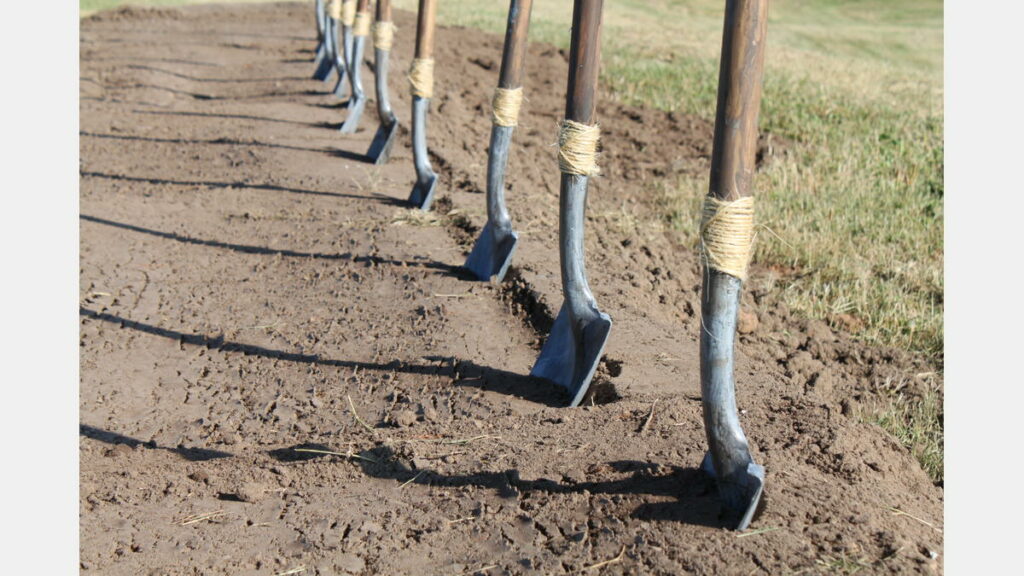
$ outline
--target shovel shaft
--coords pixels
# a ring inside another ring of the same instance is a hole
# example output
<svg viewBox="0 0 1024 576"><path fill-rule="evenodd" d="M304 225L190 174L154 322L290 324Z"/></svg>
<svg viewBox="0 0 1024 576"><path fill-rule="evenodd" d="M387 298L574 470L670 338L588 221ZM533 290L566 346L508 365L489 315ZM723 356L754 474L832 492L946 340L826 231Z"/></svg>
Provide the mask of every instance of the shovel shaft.
<svg viewBox="0 0 1024 576"><path fill-rule="evenodd" d="M510 143L514 127L494 124L492 128L488 160L487 185L487 199L488 219L491 223L495 234L500 235L499 241L511 233L511 223L505 203L504 194L504 180ZM500 88L509 89L519 88L522 83L525 58L527 53L527 40L532 0L511 0L509 9L502 61L498 84Z"/></svg>
<svg viewBox="0 0 1024 576"><path fill-rule="evenodd" d="M392 20L392 9L390 0L378 0L376 7L375 19L379 22L388 22Z"/></svg>
<svg viewBox="0 0 1024 576"><path fill-rule="evenodd" d="M322 41L325 33L325 21L326 17L325 13L324 0L316 0L315 5L315 12L318 36L318 40Z"/></svg>
<svg viewBox="0 0 1024 576"><path fill-rule="evenodd" d="M703 416L712 466L723 508L730 513L741 515L737 529L746 529L760 498L764 475L763 469L754 463L747 441L740 424L735 393L734 366L736 327L742 283L739 278L705 266L702 297L700 355ZM726 7L709 194L717 199L731 201L752 195L767 16L767 0L728 0Z"/></svg>
<svg viewBox="0 0 1024 576"><path fill-rule="evenodd" d="M600 37L603 0L574 0L573 18L569 66L569 74L565 118L584 124L591 124L595 108L598 76L600 61Z"/></svg>
<svg viewBox="0 0 1024 576"><path fill-rule="evenodd" d="M437 0L419 0L415 57L421 59L425 59L432 58L433 54L436 10Z"/></svg>
<svg viewBox="0 0 1024 576"><path fill-rule="evenodd" d="M375 48L375 85L378 115L382 124L390 127L395 121L395 116L390 103L387 80L389 65L389 51ZM390 23L392 18L392 12L390 0L379 0L376 6L376 22L381 23Z"/></svg>
<svg viewBox="0 0 1024 576"><path fill-rule="evenodd" d="M561 272L564 297L572 322L574 333L582 330L584 325L597 318L600 314L587 281L584 254L584 233L586 200L588 185L588 176L562 173L561 177L560 196L560 224L559 233ZM574 5L565 118L590 125L594 114L600 54L600 35L603 0L575 0Z"/></svg>
<svg viewBox="0 0 1024 576"><path fill-rule="evenodd" d="M721 60L709 193L722 200L733 200L752 195L752 183L755 167L759 112L761 98L768 0L728 0L726 8Z"/></svg>
<svg viewBox="0 0 1024 576"><path fill-rule="evenodd" d="M527 41L529 24L532 7L532 0L511 0L509 10L501 67L499 75L499 87L507 89L513 89L521 86L527 49Z"/></svg>

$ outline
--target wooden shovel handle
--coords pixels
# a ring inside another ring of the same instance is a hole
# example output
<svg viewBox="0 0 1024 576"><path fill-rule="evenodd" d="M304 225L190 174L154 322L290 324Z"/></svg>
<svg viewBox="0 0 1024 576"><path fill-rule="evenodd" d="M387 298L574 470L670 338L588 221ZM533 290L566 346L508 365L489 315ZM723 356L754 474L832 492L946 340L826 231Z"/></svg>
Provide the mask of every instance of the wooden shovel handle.
<svg viewBox="0 0 1024 576"><path fill-rule="evenodd" d="M512 89L520 87L522 83L524 64L527 52L527 40L531 9L533 0L511 0L508 15L508 21L504 43L503 55L499 77L499 87L506 89Z"/></svg>
<svg viewBox="0 0 1024 576"><path fill-rule="evenodd" d="M600 61L600 37L603 0L574 0L572 32L569 63L569 74L565 118L584 124L591 124L595 108L598 77Z"/></svg>
<svg viewBox="0 0 1024 576"><path fill-rule="evenodd" d="M437 0L420 0L419 4L415 58L422 59L432 58L433 54L435 19Z"/></svg>
<svg viewBox="0 0 1024 576"><path fill-rule="evenodd" d="M376 7L376 11L375 20L379 22L387 22L391 21L392 17L391 3L390 0L378 0Z"/></svg>
<svg viewBox="0 0 1024 576"><path fill-rule="evenodd" d="M727 0L723 38L709 193L722 200L733 201L753 194L752 183L756 167L756 149L758 138L758 121L762 87L765 42L768 14L768 0Z"/></svg>

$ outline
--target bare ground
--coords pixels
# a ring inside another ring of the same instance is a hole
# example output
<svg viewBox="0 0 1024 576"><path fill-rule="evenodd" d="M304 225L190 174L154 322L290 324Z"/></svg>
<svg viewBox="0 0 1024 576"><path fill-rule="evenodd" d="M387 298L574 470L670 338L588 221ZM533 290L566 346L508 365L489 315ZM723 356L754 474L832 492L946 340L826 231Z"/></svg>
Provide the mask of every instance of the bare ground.
<svg viewBox="0 0 1024 576"><path fill-rule="evenodd" d="M436 219L418 218L403 205L413 182L406 81L415 25L413 15L399 11L391 90L403 129L390 165L375 168L362 159L377 123L371 102L359 133L345 138L335 131L345 114L325 84L310 80L314 29L311 10L301 3L120 10L94 15L81 23L81 558L83 570L105 574L276 574L302 568L301 574L681 574L941 572L943 488L932 483L906 448L861 416L896 381L908 392L943 384L925 360L894 349L867 347L823 323L795 318L773 296L772 270L755 269L744 300L750 332L740 336L737 378L743 423L759 462L767 468L768 507L744 536L722 527L712 482L696 469L704 452L697 360L699 267L695 252L660 226L655 183L680 171L707 174L712 126L702 119L600 101L604 174L591 188L587 239L589 275L597 300L615 323L591 402L579 409L561 409L562 395L527 375L560 302L556 241L558 177L552 144L564 97L566 55L549 46L531 46L524 113L510 160L510 209L522 238L507 285L472 283L459 268L485 217L483 198L489 99L500 59L501 38L473 30L440 28L437 39L437 93L429 123L432 161L442 176ZM763 161L777 161L780 148L799 155L798 144L765 145Z"/></svg>

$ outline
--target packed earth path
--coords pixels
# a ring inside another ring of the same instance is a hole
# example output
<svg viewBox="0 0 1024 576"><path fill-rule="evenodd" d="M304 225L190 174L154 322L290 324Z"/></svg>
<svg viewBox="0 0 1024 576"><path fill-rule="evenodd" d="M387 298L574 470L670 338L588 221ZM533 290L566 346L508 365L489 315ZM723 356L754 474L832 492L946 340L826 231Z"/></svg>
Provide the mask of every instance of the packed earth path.
<svg viewBox="0 0 1024 576"><path fill-rule="evenodd" d="M926 360L898 350L866 346L827 325L790 315L755 262L746 296L736 366L741 419L757 461L766 467L766 507L745 534L720 524L714 482L697 469L704 453L698 366L700 260L658 222L654 184L676 173L707 174L713 126L703 118L624 106L602 91L597 110L603 133L602 176L591 183L586 244L591 287L615 325L590 397L581 408L564 409L565 396L527 375L561 302L557 246L558 172L553 144L564 104L567 53L533 43L526 65L525 104L511 150L508 203L520 240L510 274L502 286L472 281L460 267L486 217L483 193L491 95L496 82L502 38L471 29L438 27L436 45L437 87L427 130L433 165L441 176L434 213L413 212L405 203L414 180L409 139L410 98L404 74L412 55L415 15L397 10L390 90L402 129L390 163L376 168L363 158L377 124L372 101L355 136L337 133L344 113L329 84L311 80L315 29L311 2L156 9L125 8L82 19L80 39L80 335L80 548L82 570L100 574L556 574L942 573L943 487L933 484L909 451L864 416L864 408L898 381L904 393L943 383ZM764 145L762 161L777 161L783 145Z"/></svg>

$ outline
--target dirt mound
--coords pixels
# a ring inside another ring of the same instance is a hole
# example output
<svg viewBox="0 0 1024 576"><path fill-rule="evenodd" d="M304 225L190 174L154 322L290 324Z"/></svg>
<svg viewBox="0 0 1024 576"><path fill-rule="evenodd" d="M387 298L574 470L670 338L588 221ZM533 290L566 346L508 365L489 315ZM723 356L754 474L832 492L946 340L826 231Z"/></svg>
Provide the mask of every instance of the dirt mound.
<svg viewBox="0 0 1024 576"><path fill-rule="evenodd" d="M562 395L527 375L561 301L556 244L558 179L553 144L564 98L566 55L551 46L531 46L523 117L511 150L509 206L521 238L508 283L494 286L469 281L459 267L482 223L489 100L496 78L502 39L475 30L443 28L437 34L437 93L429 123L432 162L442 176L436 219L419 217L404 208L412 183L408 90L400 72L390 82L403 134L389 165L377 168L362 161L377 122L371 111L354 137L337 134L343 112L325 84L310 80L315 31L309 5L292 3L116 11L83 20L81 31L81 555L83 568L103 574L277 573L302 567L305 574L568 574L605 562L604 573L662 574L808 571L941 572L943 488L933 485L907 450L859 413L889 386L942 386L924 360L896 350L867 347L821 323L794 318L753 271L737 370L741 417L758 460L767 470L768 507L745 536L722 529L712 483L697 468L704 451L697 362L699 262L663 225L656 187L675 173L707 174L713 126L703 119L599 101L603 174L591 189L586 243L590 278L597 300L615 323L590 406L564 410ZM392 70L405 70L412 54L414 15L399 11ZM799 154L798 145L766 141L763 152Z"/></svg>

